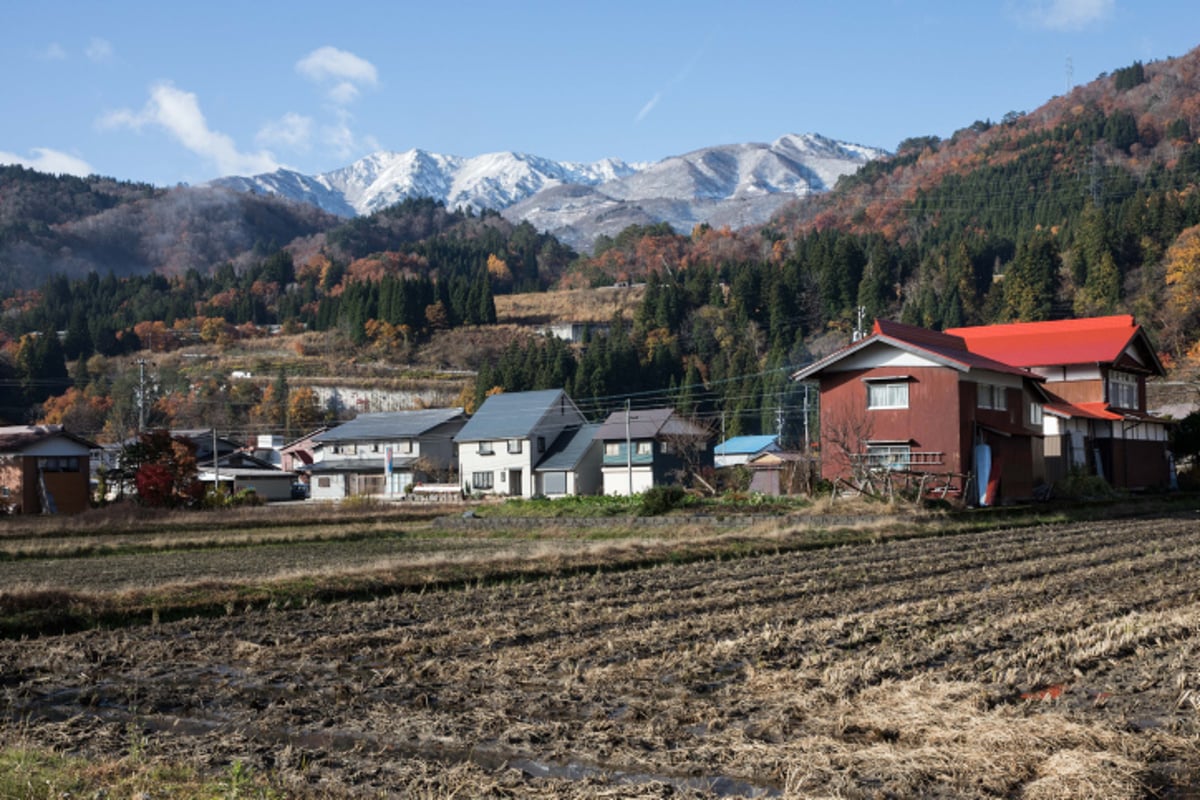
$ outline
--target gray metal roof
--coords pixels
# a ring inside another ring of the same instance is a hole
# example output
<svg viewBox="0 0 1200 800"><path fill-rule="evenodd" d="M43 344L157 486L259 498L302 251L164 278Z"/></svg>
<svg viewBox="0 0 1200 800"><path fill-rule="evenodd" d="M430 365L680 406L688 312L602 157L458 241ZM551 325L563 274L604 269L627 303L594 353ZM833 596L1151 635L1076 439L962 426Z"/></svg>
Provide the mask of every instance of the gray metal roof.
<svg viewBox="0 0 1200 800"><path fill-rule="evenodd" d="M670 408L658 408L633 411L628 412L628 438L633 439L655 439L663 435L707 436L708 432L691 421L679 416ZM624 440L627 436L627 411L612 412L597 432L596 438L606 441Z"/></svg>
<svg viewBox="0 0 1200 800"><path fill-rule="evenodd" d="M386 469L385 457L378 458L361 458L325 459L313 463L298 466L296 471L314 473L384 473ZM409 468L416 462L415 458L408 457L393 459L393 469L397 471Z"/></svg>
<svg viewBox="0 0 1200 800"><path fill-rule="evenodd" d="M594 446L599 446L595 440L595 435L601 425L593 423L584 425L577 429L568 429L563 431L550 446L541 462L535 467L535 471L569 471L577 467L589 449Z"/></svg>
<svg viewBox="0 0 1200 800"><path fill-rule="evenodd" d="M454 438L456 442L464 442L527 438L547 413L561 402L575 412L581 424L586 420L561 388L536 391L497 394L488 397L481 406Z"/></svg>
<svg viewBox="0 0 1200 800"><path fill-rule="evenodd" d="M423 434L458 417L466 419L461 407L361 414L354 419L330 429L313 437L313 442L324 443L368 441L386 441L419 437Z"/></svg>

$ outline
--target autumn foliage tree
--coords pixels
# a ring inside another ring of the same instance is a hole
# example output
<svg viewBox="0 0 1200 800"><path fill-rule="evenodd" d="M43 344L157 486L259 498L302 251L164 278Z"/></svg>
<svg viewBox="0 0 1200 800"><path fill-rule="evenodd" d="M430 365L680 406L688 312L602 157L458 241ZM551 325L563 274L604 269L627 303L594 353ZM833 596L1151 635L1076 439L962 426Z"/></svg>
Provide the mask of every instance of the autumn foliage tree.
<svg viewBox="0 0 1200 800"><path fill-rule="evenodd" d="M203 485L198 479L198 470L194 445L188 441L172 438L167 430L161 429L140 434L133 443L124 448L122 455L122 472L131 475L141 503L156 507L177 507L195 505L203 495Z"/></svg>
<svg viewBox="0 0 1200 800"><path fill-rule="evenodd" d="M1184 229L1167 251L1165 259L1165 278L1167 293L1163 311L1165 317L1164 331L1171 349L1181 354L1189 349L1200 337L1200 238L1200 224Z"/></svg>

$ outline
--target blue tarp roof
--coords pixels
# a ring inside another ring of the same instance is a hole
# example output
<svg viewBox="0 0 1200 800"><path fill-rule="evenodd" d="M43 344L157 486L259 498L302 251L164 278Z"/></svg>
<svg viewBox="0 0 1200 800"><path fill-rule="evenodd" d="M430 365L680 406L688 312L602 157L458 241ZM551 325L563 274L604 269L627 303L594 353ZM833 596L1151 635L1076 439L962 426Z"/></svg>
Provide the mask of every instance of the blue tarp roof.
<svg viewBox="0 0 1200 800"><path fill-rule="evenodd" d="M770 447L777 445L777 437L773 435L757 435L755 436L741 436L733 437L716 446L714 455L756 454Z"/></svg>

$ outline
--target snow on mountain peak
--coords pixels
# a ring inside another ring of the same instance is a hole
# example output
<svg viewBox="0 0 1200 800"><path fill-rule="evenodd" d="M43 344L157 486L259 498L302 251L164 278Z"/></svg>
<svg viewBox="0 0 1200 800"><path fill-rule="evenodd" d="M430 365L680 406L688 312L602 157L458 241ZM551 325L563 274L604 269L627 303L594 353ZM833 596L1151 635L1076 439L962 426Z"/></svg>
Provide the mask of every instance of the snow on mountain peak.
<svg viewBox="0 0 1200 800"><path fill-rule="evenodd" d="M409 198L430 197L451 207L502 210L508 218L526 213L535 226L552 232L569 226L571 244L586 246L598 231L587 223L591 212L612 220L625 217L612 211L623 204L638 204L638 215L653 207L668 209L656 215L678 228L722 214L722 204L736 203L738 219L753 224L789 198L831 188L839 178L887 151L837 141L812 133L784 135L770 144L736 144L706 148L652 163L629 163L611 157L592 163L554 161L534 155L504 151L469 157L436 154L418 148L402 152L378 151L342 168L310 177L284 169L251 177L227 177L210 183L245 191L286 196L343 216L369 214ZM553 208L568 196L571 200L557 225ZM564 187L578 187L579 191L561 194ZM546 193L547 203L536 200Z"/></svg>

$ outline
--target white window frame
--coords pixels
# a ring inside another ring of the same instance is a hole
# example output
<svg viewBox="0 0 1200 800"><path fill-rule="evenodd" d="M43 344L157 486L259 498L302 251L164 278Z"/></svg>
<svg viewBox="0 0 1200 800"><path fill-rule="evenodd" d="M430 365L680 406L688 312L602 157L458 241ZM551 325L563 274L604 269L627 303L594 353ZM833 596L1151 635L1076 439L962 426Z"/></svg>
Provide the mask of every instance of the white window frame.
<svg viewBox="0 0 1200 800"><path fill-rule="evenodd" d="M510 439L507 443L507 452L510 454L518 454L522 453L523 447L523 440L519 439Z"/></svg>
<svg viewBox="0 0 1200 800"><path fill-rule="evenodd" d="M604 452L605 456L614 457L619 456L621 453L622 444L619 442L611 441L605 443L605 450Z"/></svg>
<svg viewBox="0 0 1200 800"><path fill-rule="evenodd" d="M477 454L483 456L487 456L494 455L494 450L492 442L488 441L482 441L478 443Z"/></svg>
<svg viewBox="0 0 1200 800"><path fill-rule="evenodd" d="M491 471L473 471L471 479L471 486L473 490L490 490L494 488L494 473Z"/></svg>
<svg viewBox="0 0 1200 800"><path fill-rule="evenodd" d="M1044 410L1042 404L1033 401L1030 405L1030 422L1032 426L1040 427L1044 425Z"/></svg>
<svg viewBox="0 0 1200 800"><path fill-rule="evenodd" d="M880 409L903 409L909 407L909 381L891 381L887 382L867 382L867 408L871 410Z"/></svg>
<svg viewBox="0 0 1200 800"><path fill-rule="evenodd" d="M869 466L876 468L884 468L890 470L907 470L911 464L911 445L867 445L867 461Z"/></svg>
<svg viewBox="0 0 1200 800"><path fill-rule="evenodd" d="M1107 382L1108 404L1113 407L1134 410L1139 408L1138 393L1138 377L1130 373L1113 370L1109 372Z"/></svg>

